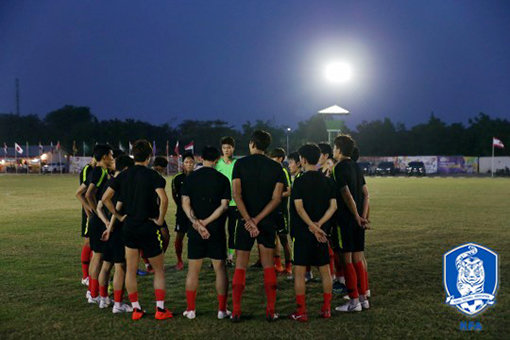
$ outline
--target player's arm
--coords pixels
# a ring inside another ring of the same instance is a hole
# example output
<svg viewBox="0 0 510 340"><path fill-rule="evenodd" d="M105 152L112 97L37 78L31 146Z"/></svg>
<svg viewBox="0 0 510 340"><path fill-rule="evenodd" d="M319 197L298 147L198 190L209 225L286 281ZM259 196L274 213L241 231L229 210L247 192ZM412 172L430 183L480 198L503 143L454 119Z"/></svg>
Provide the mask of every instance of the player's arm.
<svg viewBox="0 0 510 340"><path fill-rule="evenodd" d="M96 193L98 189L94 183L90 183L88 187L86 192L85 197L89 205L93 211L97 213L97 208Z"/></svg>
<svg viewBox="0 0 510 340"><path fill-rule="evenodd" d="M366 185L363 185L362 190L362 194L364 198L363 201L363 209L362 218L363 218L368 221L369 213L369 194L368 189Z"/></svg>
<svg viewBox="0 0 510 340"><path fill-rule="evenodd" d="M126 216L127 215L121 216L119 212L114 205L112 201L112 199L115 193L115 191L112 187L108 187L102 197L101 200L106 207L112 214L117 219L122 222L123 222Z"/></svg>
<svg viewBox="0 0 510 340"><path fill-rule="evenodd" d="M291 189L290 185L287 185L286 189L287 190L283 191L282 196L283 198L290 197L291 195Z"/></svg>
<svg viewBox="0 0 510 340"><path fill-rule="evenodd" d="M317 224L319 227L320 228L332 218L334 214L337 209L337 203L335 198L331 198L333 199L330 199L330 203L328 208L324 215L323 216L317 223Z"/></svg>
<svg viewBox="0 0 510 340"><path fill-rule="evenodd" d="M218 207L210 216L203 220L201 220L202 225L206 226L205 227L212 222L216 220L228 210L228 206L229 200L225 199L221 199L221 203Z"/></svg>
<svg viewBox="0 0 510 340"><path fill-rule="evenodd" d="M295 199L294 202L295 207L297 212L299 216L305 223L308 227L310 232L312 232L316 237L319 242L327 242L327 236L325 232L316 224L313 222L304 208L303 202L302 199Z"/></svg>
<svg viewBox="0 0 510 340"><path fill-rule="evenodd" d="M178 195L179 193L176 185L175 176L172 180L172 197L174 201L177 206L181 204L180 203L178 199Z"/></svg>
<svg viewBox="0 0 510 340"><path fill-rule="evenodd" d="M87 187L83 182L78 188L75 194L75 197L79 200L87 215L88 216L92 213L92 209L89 205L85 197L86 191L87 191Z"/></svg>
<svg viewBox="0 0 510 340"><path fill-rule="evenodd" d="M237 208L242 218L246 221L250 220L251 218L248 213L244 202L242 196L242 191L241 180L238 178L234 178L232 181L233 197L235 202L237 206Z"/></svg>
<svg viewBox="0 0 510 340"><path fill-rule="evenodd" d="M97 205L97 214L98 216L103 222L108 229L110 222L107 217L104 213L103 208L104 205L102 201L100 200Z"/></svg>
<svg viewBox="0 0 510 340"><path fill-rule="evenodd" d="M115 215L112 214L109 224L106 224L107 228L106 229L103 233L101 237L101 240L104 241L108 241L110 236L110 233L113 232L115 224L116 219ZM118 201L116 205L116 210L119 211L121 210L122 206L122 202Z"/></svg>
<svg viewBox="0 0 510 340"><path fill-rule="evenodd" d="M257 216L253 218L253 221L257 224L268 215L278 207L281 202L283 187L283 183L277 182L273 191L272 198L269 202L264 208Z"/></svg>
<svg viewBox="0 0 510 340"><path fill-rule="evenodd" d="M202 223L199 219L197 219L193 210L191 206L191 202L190 197L184 194L182 196L182 206L184 211L188 218L192 223L193 228L200 234L203 239L206 239L210 237L210 235L207 229Z"/></svg>
<svg viewBox="0 0 510 340"><path fill-rule="evenodd" d="M362 226L362 223L361 218L358 213L356 204L353 198L348 186L344 185L340 190L341 195L344 202L347 206L349 210L353 215L355 217L356 221L359 226Z"/></svg>
<svg viewBox="0 0 510 340"><path fill-rule="evenodd" d="M159 226L163 226L163 225L165 221L165 217L168 207L168 197L164 188L158 188L157 187L156 192L159 198L160 203L159 208L159 215L158 219L155 219L154 222Z"/></svg>

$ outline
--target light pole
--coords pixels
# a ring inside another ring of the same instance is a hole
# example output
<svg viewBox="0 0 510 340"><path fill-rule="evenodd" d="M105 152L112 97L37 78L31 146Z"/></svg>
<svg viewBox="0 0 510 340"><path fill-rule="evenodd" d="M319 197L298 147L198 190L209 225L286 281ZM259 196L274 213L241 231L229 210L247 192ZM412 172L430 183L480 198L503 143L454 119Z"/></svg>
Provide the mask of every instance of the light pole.
<svg viewBox="0 0 510 340"><path fill-rule="evenodd" d="M290 127L287 127L286 132L287 132L286 134L287 148L288 149L286 150L288 155L290 153L289 146L289 136L291 129Z"/></svg>

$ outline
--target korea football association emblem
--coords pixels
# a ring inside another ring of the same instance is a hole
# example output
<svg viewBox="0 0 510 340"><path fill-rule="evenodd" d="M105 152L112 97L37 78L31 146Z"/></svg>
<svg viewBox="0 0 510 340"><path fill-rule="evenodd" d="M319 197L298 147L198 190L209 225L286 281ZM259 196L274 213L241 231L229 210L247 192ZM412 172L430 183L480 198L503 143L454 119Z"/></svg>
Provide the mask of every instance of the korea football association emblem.
<svg viewBox="0 0 510 340"><path fill-rule="evenodd" d="M444 284L447 296L445 301L448 305L456 307L459 311L469 316L473 316L482 312L489 306L495 304L495 297L498 287L498 254L492 250L480 245L473 243L467 243L453 249L444 254L443 265Z"/></svg>

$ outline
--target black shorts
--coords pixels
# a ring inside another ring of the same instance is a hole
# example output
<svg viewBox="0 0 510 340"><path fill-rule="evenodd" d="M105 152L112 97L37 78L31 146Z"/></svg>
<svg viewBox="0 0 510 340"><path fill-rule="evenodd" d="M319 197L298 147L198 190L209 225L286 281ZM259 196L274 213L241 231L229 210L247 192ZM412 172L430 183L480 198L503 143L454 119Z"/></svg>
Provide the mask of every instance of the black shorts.
<svg viewBox="0 0 510 340"><path fill-rule="evenodd" d="M143 222L132 220L128 217L124 222L123 231L125 246L129 248L142 250L145 258L151 258L157 256L163 253L163 241L160 229L151 219Z"/></svg>
<svg viewBox="0 0 510 340"><path fill-rule="evenodd" d="M104 253L105 245L106 247L106 242L101 241L102 234L106 230L106 226L98 216L94 214L92 214L89 219L88 226L88 234L90 238L90 247L93 252L98 253Z"/></svg>
<svg viewBox="0 0 510 340"><path fill-rule="evenodd" d="M123 236L122 223L117 223L114 228L113 232L111 232L110 237L106 244L103 256L103 260L108 262L115 263L125 263L125 252Z"/></svg>
<svg viewBox="0 0 510 340"><path fill-rule="evenodd" d="M237 221L235 232L235 249L240 250L247 251L251 250L256 239L258 244L262 245L267 248L275 248L276 244L276 229L273 217L267 217L258 224L258 228L260 232L256 238L252 238L249 233L246 229L244 225L246 221L240 217Z"/></svg>
<svg viewBox="0 0 510 340"><path fill-rule="evenodd" d="M177 232L187 233L191 226L191 223L188 218L184 213L177 213L176 216L176 225L174 231Z"/></svg>
<svg viewBox="0 0 510 340"><path fill-rule="evenodd" d="M226 236L224 226L224 219L213 225L208 225L207 229L209 230L211 236L207 239L203 239L200 235L193 227L188 230L188 259L195 260L206 258L217 260L225 260L227 252L226 243Z"/></svg>
<svg viewBox="0 0 510 340"><path fill-rule="evenodd" d="M330 247L334 250L341 250L340 243L340 228L336 222L335 220L335 223L332 223L330 233L328 234L328 238L330 245Z"/></svg>
<svg viewBox="0 0 510 340"><path fill-rule="evenodd" d="M340 228L340 239L339 245L343 252L359 252L364 251L365 235L365 230L359 226L353 218L345 218L338 221Z"/></svg>
<svg viewBox="0 0 510 340"><path fill-rule="evenodd" d="M228 248L230 249L234 249L235 247L235 230L238 218L239 218L239 214L236 206L229 206L228 209L227 214L227 218L228 240Z"/></svg>
<svg viewBox="0 0 510 340"><path fill-rule="evenodd" d="M289 222L288 214L285 210L281 210L275 213L275 222L278 235L279 234L288 234L289 232L288 224Z"/></svg>
<svg viewBox="0 0 510 340"><path fill-rule="evenodd" d="M84 209L82 207L82 213L81 230L81 236L84 237L88 237L88 219Z"/></svg>
<svg viewBox="0 0 510 340"><path fill-rule="evenodd" d="M294 239L293 250L293 264L300 266L321 266L328 265L330 261L328 247L328 243L321 243L317 241L314 235L311 232L310 235L299 235Z"/></svg>

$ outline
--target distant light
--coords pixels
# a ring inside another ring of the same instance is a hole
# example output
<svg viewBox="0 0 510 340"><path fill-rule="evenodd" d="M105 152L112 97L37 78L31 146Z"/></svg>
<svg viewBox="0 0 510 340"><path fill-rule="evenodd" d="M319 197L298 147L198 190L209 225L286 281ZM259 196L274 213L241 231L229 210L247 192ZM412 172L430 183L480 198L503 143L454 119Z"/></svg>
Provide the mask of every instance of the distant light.
<svg viewBox="0 0 510 340"><path fill-rule="evenodd" d="M292 128L288 127L287 130L289 132L292 130L290 129Z"/></svg>
<svg viewBox="0 0 510 340"><path fill-rule="evenodd" d="M344 62L335 62L327 65L324 71L325 76L330 82L335 83L342 83L346 82L350 80L352 76L352 68L348 63Z"/></svg>
<svg viewBox="0 0 510 340"><path fill-rule="evenodd" d="M42 161L46 161L48 159L48 155L45 153L41 155L41 159Z"/></svg>
<svg viewBox="0 0 510 340"><path fill-rule="evenodd" d="M5 160L3 158L0 162L2 165L5 164Z"/></svg>

